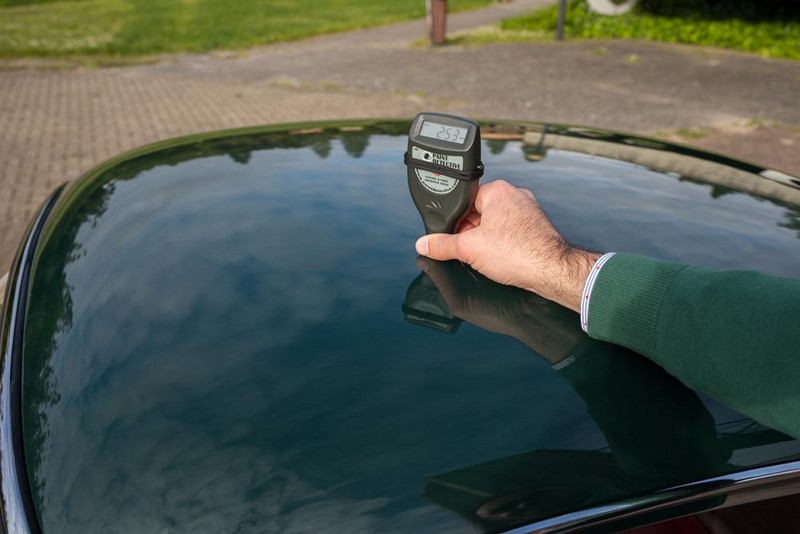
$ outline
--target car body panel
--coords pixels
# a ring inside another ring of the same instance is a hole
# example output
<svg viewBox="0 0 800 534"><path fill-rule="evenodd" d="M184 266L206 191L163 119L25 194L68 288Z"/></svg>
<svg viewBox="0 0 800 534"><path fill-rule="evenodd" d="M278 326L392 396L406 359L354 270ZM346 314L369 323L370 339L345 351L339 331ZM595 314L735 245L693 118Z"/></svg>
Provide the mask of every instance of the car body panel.
<svg viewBox="0 0 800 534"><path fill-rule="evenodd" d="M648 360L616 347L587 339L570 313L527 293L496 285L457 264L428 266L430 277L447 283L464 302L478 302L492 320L489 331L467 320L455 329L426 328L407 311L463 317L465 303L446 311L434 286L422 284L413 244L423 228L408 193L402 158L408 121L354 121L283 126L191 137L136 151L93 170L63 193L44 224L31 264L22 367L22 427L30 492L43 532L347 530L352 531L493 531L546 522L578 513L596 522L646 507L669 491L697 495L687 485L710 484L778 464L779 475L796 469L800 443L684 386ZM573 241L602 250L624 250L676 261L800 277L800 197L789 176L684 147L611 132L539 124L485 121L483 158L488 174L534 190L555 225ZM730 492L712 494L718 507Z"/></svg>

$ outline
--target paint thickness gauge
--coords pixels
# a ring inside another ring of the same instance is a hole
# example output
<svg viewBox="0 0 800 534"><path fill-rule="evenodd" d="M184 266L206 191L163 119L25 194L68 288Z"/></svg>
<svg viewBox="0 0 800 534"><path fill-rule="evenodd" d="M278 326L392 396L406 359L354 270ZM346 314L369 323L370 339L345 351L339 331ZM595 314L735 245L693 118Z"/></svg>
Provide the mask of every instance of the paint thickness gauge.
<svg viewBox="0 0 800 534"><path fill-rule="evenodd" d="M407 169L408 183L411 195L422 217L426 233L454 233L461 218L473 204L484 168L481 161L480 146L480 130L477 122L457 116L423 111L416 116L410 128L407 151L404 158Z"/></svg>

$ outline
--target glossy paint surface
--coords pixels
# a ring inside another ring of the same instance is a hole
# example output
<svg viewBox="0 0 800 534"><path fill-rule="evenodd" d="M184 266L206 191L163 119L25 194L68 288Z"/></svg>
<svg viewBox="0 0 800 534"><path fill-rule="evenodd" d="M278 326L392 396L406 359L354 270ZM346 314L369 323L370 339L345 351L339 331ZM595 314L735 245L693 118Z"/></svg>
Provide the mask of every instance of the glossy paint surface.
<svg viewBox="0 0 800 534"><path fill-rule="evenodd" d="M43 532L376 532L497 530L570 511L798 456L800 444L688 389L640 356L584 337L575 315L529 294L494 284L458 265L418 262L412 245L423 227L408 192L403 162L408 123L379 123L276 132L268 131L194 140L131 156L90 175L62 196L45 228L36 256L27 320L23 369L23 422L28 473ZM553 148L532 158L532 147L521 138L484 140L485 180L500 177L534 190L556 226L573 241L601 250L625 250L680 261L800 277L800 210L785 201L770 200L606 157Z"/></svg>

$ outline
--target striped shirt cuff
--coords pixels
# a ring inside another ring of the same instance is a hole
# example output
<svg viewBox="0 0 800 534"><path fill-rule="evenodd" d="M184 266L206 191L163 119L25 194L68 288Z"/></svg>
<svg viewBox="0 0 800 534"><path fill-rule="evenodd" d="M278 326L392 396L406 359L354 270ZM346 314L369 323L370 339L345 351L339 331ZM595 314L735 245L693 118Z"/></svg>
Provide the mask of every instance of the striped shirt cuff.
<svg viewBox="0 0 800 534"><path fill-rule="evenodd" d="M597 278L602 267L610 258L614 256L615 252L611 252L605 254L598 259L592 268L586 281L582 295L581 300L580 318L582 330L588 333L588 317L592 291Z"/></svg>

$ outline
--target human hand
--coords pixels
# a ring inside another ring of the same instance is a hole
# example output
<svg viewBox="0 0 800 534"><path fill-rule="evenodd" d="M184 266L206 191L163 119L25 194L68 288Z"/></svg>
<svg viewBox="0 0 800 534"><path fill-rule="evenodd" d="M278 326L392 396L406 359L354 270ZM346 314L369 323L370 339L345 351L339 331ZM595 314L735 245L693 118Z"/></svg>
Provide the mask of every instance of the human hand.
<svg viewBox="0 0 800 534"><path fill-rule="evenodd" d="M580 300L585 281L592 266L601 254L586 251L569 244L552 225L530 191L514 187L506 181L498 180L481 186L476 197L474 208L462 221L456 234L431 234L418 239L415 250L421 255L441 261L457 259L464 262L494 281L532 291L575 311L580 311Z"/></svg>

